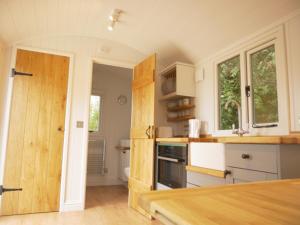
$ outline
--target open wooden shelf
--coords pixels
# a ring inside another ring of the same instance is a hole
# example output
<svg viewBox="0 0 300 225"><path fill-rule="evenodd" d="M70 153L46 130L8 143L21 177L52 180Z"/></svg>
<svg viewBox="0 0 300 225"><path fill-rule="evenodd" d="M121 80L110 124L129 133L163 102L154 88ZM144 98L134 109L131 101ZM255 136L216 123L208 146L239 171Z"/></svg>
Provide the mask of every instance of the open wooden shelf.
<svg viewBox="0 0 300 225"><path fill-rule="evenodd" d="M176 112L189 109L195 108L195 105L191 104L189 105L178 106L176 107L168 108L166 109L170 112Z"/></svg>
<svg viewBox="0 0 300 225"><path fill-rule="evenodd" d="M195 117L193 116L181 116L183 117L172 118L168 118L167 121L170 122L174 122L185 121L191 119L195 119Z"/></svg>
<svg viewBox="0 0 300 225"><path fill-rule="evenodd" d="M182 98L182 96L179 96L175 93L177 92L173 92L171 93L170 93L161 97L160 100L162 101L166 100L170 100L175 99Z"/></svg>

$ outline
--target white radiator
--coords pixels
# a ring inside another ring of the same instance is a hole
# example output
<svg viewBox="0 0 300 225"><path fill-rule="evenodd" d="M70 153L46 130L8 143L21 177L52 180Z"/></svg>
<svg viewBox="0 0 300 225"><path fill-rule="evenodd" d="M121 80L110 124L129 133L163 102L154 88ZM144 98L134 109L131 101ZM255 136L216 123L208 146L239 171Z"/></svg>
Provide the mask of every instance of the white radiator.
<svg viewBox="0 0 300 225"><path fill-rule="evenodd" d="M87 175L104 175L105 171L104 172L105 166L105 141L104 139L99 139L101 140L89 140L88 149L88 154L87 171Z"/></svg>

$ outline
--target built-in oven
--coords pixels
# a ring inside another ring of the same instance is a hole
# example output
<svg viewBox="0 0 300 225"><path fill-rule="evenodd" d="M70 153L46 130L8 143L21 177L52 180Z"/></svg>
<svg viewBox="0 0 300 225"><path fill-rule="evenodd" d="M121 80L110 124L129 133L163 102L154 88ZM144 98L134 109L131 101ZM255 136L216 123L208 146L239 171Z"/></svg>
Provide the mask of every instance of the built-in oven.
<svg viewBox="0 0 300 225"><path fill-rule="evenodd" d="M156 150L156 190L167 189L182 188L186 187L186 179L187 175L186 170L188 149L188 145L179 143L158 143Z"/></svg>

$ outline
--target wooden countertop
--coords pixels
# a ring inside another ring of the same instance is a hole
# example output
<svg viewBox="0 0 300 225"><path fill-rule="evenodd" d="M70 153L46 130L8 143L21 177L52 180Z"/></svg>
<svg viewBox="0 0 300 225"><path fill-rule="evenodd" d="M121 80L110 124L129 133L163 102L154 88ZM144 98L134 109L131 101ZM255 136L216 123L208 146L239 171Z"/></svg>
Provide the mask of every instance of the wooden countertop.
<svg viewBox="0 0 300 225"><path fill-rule="evenodd" d="M236 136L228 137L214 137L210 136L197 138L190 138L186 137L182 138L156 138L156 141L159 142L187 143L192 142L213 142L217 143L238 144L300 144L300 134L289 134L291 135L279 136L246 136L240 137Z"/></svg>
<svg viewBox="0 0 300 225"><path fill-rule="evenodd" d="M275 225L300 224L300 179L294 179L292 180L283 180L253 183L229 185L214 187L170 190L166 191L154 191L142 194L139 202L142 207L153 216L165 224L204 225L232 225L237 224L241 225L246 224L264 225L269 224Z"/></svg>

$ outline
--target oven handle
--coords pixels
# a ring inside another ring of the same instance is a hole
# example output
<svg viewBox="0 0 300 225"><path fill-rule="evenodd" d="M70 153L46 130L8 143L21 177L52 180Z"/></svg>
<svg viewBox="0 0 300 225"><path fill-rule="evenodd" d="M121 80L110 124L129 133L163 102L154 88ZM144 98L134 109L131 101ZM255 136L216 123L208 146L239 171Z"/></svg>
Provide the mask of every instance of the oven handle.
<svg viewBox="0 0 300 225"><path fill-rule="evenodd" d="M165 161L169 161L178 163L181 161L178 159L170 158L168 157L158 156L158 159L165 160Z"/></svg>

